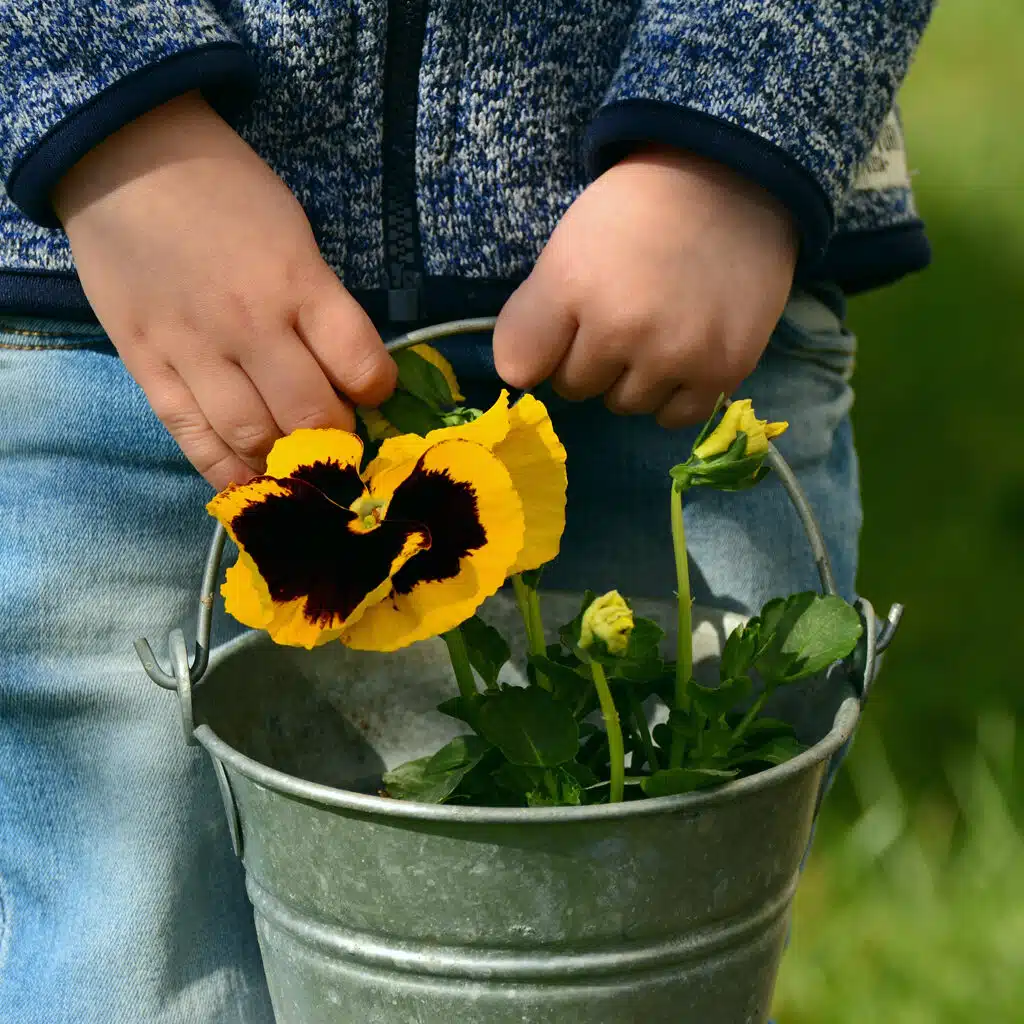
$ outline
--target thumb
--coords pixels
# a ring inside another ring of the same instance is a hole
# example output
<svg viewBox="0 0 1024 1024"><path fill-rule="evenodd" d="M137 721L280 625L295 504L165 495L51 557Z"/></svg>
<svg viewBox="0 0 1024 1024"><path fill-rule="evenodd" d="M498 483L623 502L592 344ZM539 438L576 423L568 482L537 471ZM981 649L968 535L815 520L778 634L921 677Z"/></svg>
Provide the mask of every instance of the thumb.
<svg viewBox="0 0 1024 1024"><path fill-rule="evenodd" d="M570 307L566 290L542 254L532 273L507 301L497 320L493 336L493 351L496 370L502 379L514 388L527 389L550 377L559 365L572 344L577 330L577 317Z"/></svg>

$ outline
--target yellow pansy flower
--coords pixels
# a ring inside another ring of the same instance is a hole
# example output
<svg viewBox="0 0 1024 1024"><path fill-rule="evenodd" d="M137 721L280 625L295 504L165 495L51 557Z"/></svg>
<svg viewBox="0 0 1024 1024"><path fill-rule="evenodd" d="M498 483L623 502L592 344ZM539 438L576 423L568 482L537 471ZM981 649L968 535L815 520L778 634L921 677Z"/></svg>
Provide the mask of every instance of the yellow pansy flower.
<svg viewBox="0 0 1024 1024"><path fill-rule="evenodd" d="M609 654L620 655L626 652L634 625L634 620L632 611L616 589L594 599L586 609L582 617L579 646L585 649L591 647L595 640L602 640Z"/></svg>
<svg viewBox="0 0 1024 1024"><path fill-rule="evenodd" d="M389 651L446 631L468 618L510 573L554 558L564 526L565 454L542 404L528 396L510 409L505 391L493 408L474 422L433 432L426 438L407 434L385 440L376 459L360 473L364 448L356 435L340 430L299 430L278 441L269 455L266 475L222 491L207 506L240 547L239 559L229 572L222 590L228 612L248 626L267 630L276 642L310 648L334 639L357 649Z"/></svg>
<svg viewBox="0 0 1024 1024"><path fill-rule="evenodd" d="M757 419L750 399L741 399L732 402L725 411L719 424L712 432L693 452L694 456L706 460L727 451L735 441L740 431L746 435L745 456L756 456L768 452L768 441L782 434L789 427L787 422L771 422Z"/></svg>

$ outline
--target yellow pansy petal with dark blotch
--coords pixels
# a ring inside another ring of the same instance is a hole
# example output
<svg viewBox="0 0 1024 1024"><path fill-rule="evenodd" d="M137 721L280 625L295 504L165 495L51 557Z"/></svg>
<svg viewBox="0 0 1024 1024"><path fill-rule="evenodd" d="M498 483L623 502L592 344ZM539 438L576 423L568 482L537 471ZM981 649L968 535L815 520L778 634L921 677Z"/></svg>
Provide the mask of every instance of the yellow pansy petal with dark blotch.
<svg viewBox="0 0 1024 1024"><path fill-rule="evenodd" d="M358 470L363 454L362 440L354 433L334 428L304 429L296 430L275 442L267 458L266 475L282 478L289 477L300 467L322 462L334 462L342 466L355 466Z"/></svg>
<svg viewBox="0 0 1024 1024"><path fill-rule="evenodd" d="M557 555L565 525L566 493L566 450L555 433L548 411L542 402L526 393L510 408L510 429L507 437L494 447L494 453L507 468L522 502L525 526L524 543L511 572L518 572L539 567Z"/></svg>
<svg viewBox="0 0 1024 1024"><path fill-rule="evenodd" d="M233 527L234 520L244 511L253 505L265 501L268 497L286 495L290 493L288 485L269 476L261 476L240 485L230 485L207 503L206 510L225 527L231 539L239 543Z"/></svg>
<svg viewBox="0 0 1024 1024"><path fill-rule="evenodd" d="M366 610L361 619L342 636L342 642L356 649L391 651L451 629L473 614L482 602L500 588L521 547L524 529L522 507L508 472L499 460L480 444L454 439L433 445L411 466L391 496L384 521L414 521L430 532L431 548L412 557L393 577L391 595Z"/></svg>
<svg viewBox="0 0 1024 1024"><path fill-rule="evenodd" d="M388 576L361 601L344 619L337 618L328 623L312 620L307 598L275 606L274 616L265 628L275 642L282 645L300 646L309 649L338 639L374 605L387 598L392 588L391 574L399 570L406 561L429 545L429 540L424 532L412 532L407 535L402 549L393 560Z"/></svg>
<svg viewBox="0 0 1024 1024"><path fill-rule="evenodd" d="M411 350L439 370L447 383L454 402L461 402L465 400L464 395L460 392L456 376L450 363L438 350L427 344L423 343L411 347Z"/></svg>
<svg viewBox="0 0 1024 1024"><path fill-rule="evenodd" d="M287 478L301 480L315 487L334 503L347 508L364 493L364 487L358 471L363 455L362 441L356 434L333 428L318 429L299 429L276 441L267 459L267 475L281 479Z"/></svg>
<svg viewBox="0 0 1024 1024"><path fill-rule="evenodd" d="M367 531L354 512L336 503L323 489L296 477L280 480L264 477L231 490L210 503L229 515L226 525L267 589L274 614L264 627L276 642L311 647L334 637L362 615L368 605L390 592L390 579L408 559L430 545L429 533L411 520L385 522ZM340 467L336 463L314 463L328 476ZM300 467L295 473L305 472L309 467ZM232 582L240 586L240 576Z"/></svg>

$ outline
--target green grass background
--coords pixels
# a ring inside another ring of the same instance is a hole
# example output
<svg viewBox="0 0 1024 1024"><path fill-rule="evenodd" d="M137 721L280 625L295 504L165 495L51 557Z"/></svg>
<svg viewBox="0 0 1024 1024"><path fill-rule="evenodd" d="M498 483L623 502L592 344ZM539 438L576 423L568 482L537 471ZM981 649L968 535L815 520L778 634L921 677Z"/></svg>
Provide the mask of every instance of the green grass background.
<svg viewBox="0 0 1024 1024"><path fill-rule="evenodd" d="M865 513L860 590L883 612L898 599L908 610L866 715L854 752L825 808L818 840L797 901L792 942L775 995L778 1024L843 1024L877 1019L885 1024L1008 1024L1024 1021L1024 764L1014 751L1024 713L1024 320L1024 7L1020 0L945 0L938 9L901 97L917 196L935 251L933 268L889 288L853 301L850 324L860 337L855 422L861 455Z"/></svg>

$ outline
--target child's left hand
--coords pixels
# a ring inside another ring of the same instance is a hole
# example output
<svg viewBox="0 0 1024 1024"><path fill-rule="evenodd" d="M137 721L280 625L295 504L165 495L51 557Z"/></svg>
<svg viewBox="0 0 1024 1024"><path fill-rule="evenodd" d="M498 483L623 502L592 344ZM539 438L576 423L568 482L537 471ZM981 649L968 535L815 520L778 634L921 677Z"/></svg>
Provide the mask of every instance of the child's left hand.
<svg viewBox="0 0 1024 1024"><path fill-rule="evenodd" d="M603 394L612 412L655 415L664 427L678 427L707 417L720 393L730 394L753 370L783 310L791 288L798 247L795 227L789 212L766 191L721 164L678 151L648 150L617 163L588 187L562 218L531 274L504 306L494 332L494 356L498 372L512 387L529 388L550 377L557 393L575 401Z"/></svg>

